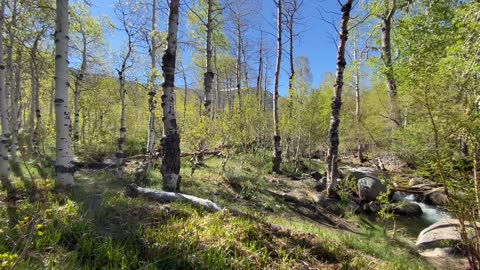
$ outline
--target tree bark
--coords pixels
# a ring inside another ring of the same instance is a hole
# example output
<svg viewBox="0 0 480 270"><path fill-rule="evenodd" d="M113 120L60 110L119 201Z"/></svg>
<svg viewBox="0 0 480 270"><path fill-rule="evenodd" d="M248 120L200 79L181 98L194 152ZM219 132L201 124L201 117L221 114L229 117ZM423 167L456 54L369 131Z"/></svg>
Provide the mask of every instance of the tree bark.
<svg viewBox="0 0 480 270"><path fill-rule="evenodd" d="M35 84L34 82L35 90L35 120L35 126L33 134L33 139L32 141L34 149L34 153L35 153L37 157L40 157L40 143L39 139L41 128L41 120L42 114L41 116L40 101L40 87L39 68L35 66L35 72L33 73Z"/></svg>
<svg viewBox="0 0 480 270"><path fill-rule="evenodd" d="M74 185L74 180L73 176L75 168L72 162L73 158L71 143L70 129L71 129L69 108L68 107L68 48L69 4L69 0L56 0L56 20L55 43L56 52L55 61L55 101L56 131L56 164L55 169L57 182L63 186L67 186Z"/></svg>
<svg viewBox="0 0 480 270"><path fill-rule="evenodd" d="M246 52L245 48L244 39L242 38L240 39L241 43L241 48L243 59L243 65L242 65L244 70L245 78L245 88L248 89L249 87L249 82L248 69L248 65Z"/></svg>
<svg viewBox="0 0 480 270"><path fill-rule="evenodd" d="M256 90L256 96L260 103L261 105L261 92L263 69L263 33L262 31L259 43L259 61L258 72Z"/></svg>
<svg viewBox="0 0 480 270"><path fill-rule="evenodd" d="M188 93L187 78L186 73L184 68L183 63L181 63L182 73L184 85L184 97L183 104L184 108L183 113L183 118L184 124L186 119L187 103L187 97Z"/></svg>
<svg viewBox="0 0 480 270"><path fill-rule="evenodd" d="M156 138L155 121L155 114L156 104L155 100L156 92L156 88L155 84L157 76L156 63L156 52L158 47L156 39L157 32L156 27L156 22L157 18L156 14L156 4L157 0L152 0L152 4L151 33L150 55L151 67L151 72L148 84L149 86L148 100L149 112L148 140L147 143L147 155L153 154L155 145Z"/></svg>
<svg viewBox="0 0 480 270"><path fill-rule="evenodd" d="M14 86L14 75L15 73L13 59L13 46L15 42L14 30L13 30L16 26L17 1L13 1L11 9L11 21L8 27L8 33L9 41L7 49L7 79L5 92L9 94L10 98L10 104L11 108L10 113L10 118L11 140L10 149L11 159L14 166L18 166L17 147L16 126L17 108L16 89ZM7 98L7 105L9 100Z"/></svg>
<svg viewBox="0 0 480 270"><path fill-rule="evenodd" d="M263 103L263 111L266 112L267 102L267 95L268 89L267 91L268 85L268 65L269 64L265 63L265 73L264 80Z"/></svg>
<svg viewBox="0 0 480 270"><path fill-rule="evenodd" d="M82 144L86 143L85 142L85 137L87 124L87 122L89 126L90 124L90 111L86 112L84 109L82 112L82 118L83 118L81 130L81 136L80 136Z"/></svg>
<svg viewBox="0 0 480 270"><path fill-rule="evenodd" d="M0 116L2 131L0 138L0 180L4 188L6 189L8 198L9 200L13 200L15 197L15 191L10 180L9 175L9 160L8 156L9 140L10 133L9 129L7 105L5 86L5 69L3 45L3 36L5 16L5 0L2 0L0 4L0 70Z"/></svg>
<svg viewBox="0 0 480 270"><path fill-rule="evenodd" d="M461 136L460 139L460 155L463 157L465 157L469 155L469 153L467 152L469 152L467 143L467 139L463 136Z"/></svg>
<svg viewBox="0 0 480 270"><path fill-rule="evenodd" d="M211 94L213 86L213 82L215 75L212 68L212 43L213 29L212 20L213 4L213 0L208 0L207 3L208 6L207 11L206 34L206 71L204 74L204 81L205 99L204 97L205 114L207 117L211 117L211 112L212 94Z"/></svg>
<svg viewBox="0 0 480 270"><path fill-rule="evenodd" d="M290 73L289 77L288 100L288 116L290 121L294 121L293 118L293 91L294 91L293 87L295 72L294 66L293 51L293 14L289 14L287 24L288 33L289 37L289 59ZM291 160L292 137L289 131L286 140L286 156L287 160Z"/></svg>
<svg viewBox="0 0 480 270"><path fill-rule="evenodd" d="M360 103L360 64L357 62L359 61L358 56L358 52L357 41L355 38L354 42L353 55L353 59L355 62L354 78L355 94L355 118L357 134L357 138L360 138L359 134L358 134L361 126ZM357 156L360 163L364 163L365 159L363 153L363 146L361 141L359 141L357 147Z"/></svg>
<svg viewBox="0 0 480 270"><path fill-rule="evenodd" d="M163 190L168 191L180 191L180 138L178 133L175 112L175 96L174 92L175 72L176 60L177 38L179 15L179 0L171 0L169 6L168 36L167 37L167 48L162 58L162 68L164 81L162 85L163 89L162 97L163 125L163 135L162 140L163 156L161 170L163 178Z"/></svg>
<svg viewBox="0 0 480 270"><path fill-rule="evenodd" d="M123 178L124 168L124 144L126 140L126 120L125 122L126 114L126 96L125 81L125 77L124 73L126 68L122 68L123 71L119 71L118 74L120 87L119 88L119 92L121 100L121 110L120 123L119 136L117 142L116 163L118 167L118 176Z"/></svg>
<svg viewBox="0 0 480 270"><path fill-rule="evenodd" d="M80 69L79 73L75 76L74 89L74 111L73 144L75 151L80 137L79 131L80 132L79 128L80 106L81 84L84 78L86 72L87 66L87 39L84 32L82 34L82 60Z"/></svg>
<svg viewBox="0 0 480 270"><path fill-rule="evenodd" d="M478 143L476 143L474 144L473 155L473 167L474 185L475 199L478 213L480 216L480 195L479 191L478 174Z"/></svg>
<svg viewBox="0 0 480 270"><path fill-rule="evenodd" d="M396 102L397 96L397 90L396 81L393 68L392 62L391 35L391 29L393 16L396 10L396 6L394 4L382 18L381 21L381 46L380 50L381 54L381 58L385 69L384 73L387 89L389 100L389 104L390 118L398 128L401 124L400 117Z"/></svg>
<svg viewBox="0 0 480 270"><path fill-rule="evenodd" d="M18 164L17 148L18 142L18 128L19 130L18 120L20 117L19 112L20 114L20 109L18 105L20 101L21 81L21 72L22 74L21 60L22 56L20 48L17 48L17 54L15 66L15 86L12 90L11 101L11 112L12 140L11 149L12 161L14 164Z"/></svg>
<svg viewBox="0 0 480 270"><path fill-rule="evenodd" d="M241 48L242 41L241 38L241 26L239 20L238 18L236 27L237 33L237 38L236 67L236 79L237 93L239 100L239 107L241 108L242 103L241 96L241 87L242 73Z"/></svg>
<svg viewBox="0 0 480 270"><path fill-rule="evenodd" d="M341 6L342 18L340 24L341 29L339 35L339 44L337 54L336 77L334 88L334 93L331 105L331 117L327 143L328 145L328 149L326 161L327 181L327 192L330 197L337 197L336 185L338 174L338 156L339 134L340 114L342 102L343 78L346 65L345 54L345 49L348 37L348 22L350 18L350 13L352 6L353 0L347 0L345 4Z"/></svg>
<svg viewBox="0 0 480 270"><path fill-rule="evenodd" d="M281 66L282 48L282 0L278 0L277 2L277 61L276 65L275 78L273 98L273 122L274 126L273 147L274 148L273 155L273 163L272 170L276 173L280 173L280 167L282 160L281 139L279 129L278 106L278 97L279 79Z"/></svg>
<svg viewBox="0 0 480 270"><path fill-rule="evenodd" d="M30 138L31 144L34 155L38 158L40 155L39 138L39 134L41 126L41 112L39 102L40 89L39 69L37 59L37 46L40 36L35 40L32 50L32 54L30 63L31 79L31 109L29 123L30 121Z"/></svg>
<svg viewBox="0 0 480 270"><path fill-rule="evenodd" d="M217 74L217 76L215 76L215 96L214 105L215 103L214 110L214 114L213 118L215 118L215 114L220 111L220 101L221 103L220 96L220 78L218 74L219 73L218 68L218 58L216 46L214 46L214 67Z"/></svg>
<svg viewBox="0 0 480 270"><path fill-rule="evenodd" d="M133 34L130 30L125 18L126 15L124 10L122 8L122 17L123 29L127 36L127 52L123 57L121 67L117 71L119 82L119 95L121 99L121 112L120 121L119 136L117 141L116 164L118 167L117 175L121 178L123 175L125 167L124 152L124 146L126 139L126 87L125 89L126 81L125 74L128 68L127 64L131 56L133 49Z"/></svg>

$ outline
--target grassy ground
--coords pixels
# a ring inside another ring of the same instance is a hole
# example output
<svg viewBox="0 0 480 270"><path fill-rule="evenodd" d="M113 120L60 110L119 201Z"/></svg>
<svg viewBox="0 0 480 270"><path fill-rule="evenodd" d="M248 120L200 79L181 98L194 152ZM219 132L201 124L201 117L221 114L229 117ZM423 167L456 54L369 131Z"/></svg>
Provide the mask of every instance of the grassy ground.
<svg viewBox="0 0 480 270"><path fill-rule="evenodd" d="M111 172L103 170L83 170L78 173L76 179L78 186L67 192L56 190L51 180L41 178L31 164L21 170L25 177L15 177L15 186L21 190L18 195L21 199L14 208L18 220L9 224L9 213L5 202L0 213L0 269L242 269L430 269L427 263L420 258L412 248L411 243L400 235L393 239L383 235L383 229L374 222L351 214L347 210L340 218L313 204L300 205L283 200L272 192L287 192L293 189L308 187L311 183L305 180L294 181L284 176L273 176L268 174L268 155L239 155L228 162L225 172L221 172L221 160L214 158L207 159L205 168L199 169L190 177L189 161L183 159L182 176L182 192L212 200L227 209L215 213L181 202L163 205L138 198L130 199L123 196L123 189L130 179L118 180ZM160 188L160 174L154 171L148 184L141 185L153 188ZM312 163L313 169L322 168L321 164ZM36 190L36 197L29 195L29 190ZM31 177L26 168L31 171L35 184L31 183Z"/></svg>

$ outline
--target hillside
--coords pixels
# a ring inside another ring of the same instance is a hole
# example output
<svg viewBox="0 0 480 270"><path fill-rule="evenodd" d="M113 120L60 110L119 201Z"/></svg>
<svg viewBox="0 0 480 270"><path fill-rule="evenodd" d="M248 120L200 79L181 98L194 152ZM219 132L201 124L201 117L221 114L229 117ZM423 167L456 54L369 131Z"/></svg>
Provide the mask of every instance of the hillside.
<svg viewBox="0 0 480 270"><path fill-rule="evenodd" d="M118 180L111 171L84 169L79 172L75 190L64 195L52 187L52 180L36 177L30 178L26 168L22 168L23 175L14 183L21 192L16 211L21 220L13 227L8 228L6 211L2 211L2 242L0 247L4 255L17 254L4 260L6 267L14 265L19 269L240 269L430 269L428 262L421 258L414 249L411 234L399 228L395 238L383 234L381 225L366 216L357 216L350 212L347 207L328 210L313 202L284 199L280 194L294 190L309 190L314 192L317 181L308 176L298 180L283 176L264 175L269 155L265 154L238 155L229 162L225 172L221 173L220 159L211 157L206 160L206 167L198 170L191 177L187 166L182 166L182 184L184 193L210 199L225 208L221 211L213 213L187 203L161 204L139 198L132 199L124 197L123 190L131 178ZM31 179L35 180L37 201L33 204L29 203L30 192L21 188ZM159 188L159 175L155 173L146 187ZM13 250L8 248L11 242L18 243ZM312 170L322 166L316 161Z"/></svg>

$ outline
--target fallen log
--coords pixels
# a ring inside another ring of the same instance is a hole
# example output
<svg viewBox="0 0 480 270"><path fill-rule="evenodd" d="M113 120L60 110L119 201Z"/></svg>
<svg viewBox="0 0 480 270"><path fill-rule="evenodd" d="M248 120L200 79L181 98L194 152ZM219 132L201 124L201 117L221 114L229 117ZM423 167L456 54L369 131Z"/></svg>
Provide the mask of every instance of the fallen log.
<svg viewBox="0 0 480 270"><path fill-rule="evenodd" d="M392 193L397 191L402 192L414 194L422 194L428 191L432 190L432 188L417 188L399 187L393 187L389 189Z"/></svg>
<svg viewBox="0 0 480 270"><path fill-rule="evenodd" d="M160 190L145 188L141 188L134 184L130 184L125 187L125 195L132 198L140 196L144 197L148 199L162 203L168 203L179 200L182 201L187 201L193 204L201 206L207 209L215 212L222 210L222 207L209 200L200 198L191 195L181 194L183 193L168 192Z"/></svg>

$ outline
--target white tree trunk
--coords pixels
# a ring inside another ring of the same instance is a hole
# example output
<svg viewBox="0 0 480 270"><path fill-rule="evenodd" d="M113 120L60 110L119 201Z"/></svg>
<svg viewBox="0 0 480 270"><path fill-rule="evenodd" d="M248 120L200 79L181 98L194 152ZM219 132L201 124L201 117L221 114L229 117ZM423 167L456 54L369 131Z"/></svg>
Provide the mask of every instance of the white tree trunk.
<svg viewBox="0 0 480 270"><path fill-rule="evenodd" d="M164 81L163 84L162 104L163 118L163 134L162 141L163 155L161 171L163 178L163 189L167 191L180 191L180 138L177 129L175 110L175 97L174 88L177 42L177 38L179 14L179 0L171 0L169 8L169 18L168 27L167 48L162 59L163 64L162 67Z"/></svg>
<svg viewBox="0 0 480 270"><path fill-rule="evenodd" d="M396 11L396 5L390 8L389 4L385 1L385 13L381 19L381 45L380 49L381 59L383 63L384 67L384 71L383 71L385 78L389 100L389 110L390 118L398 128L401 126L400 114L397 105L397 93L396 78L394 74L392 55L391 38L391 30L393 17Z"/></svg>
<svg viewBox="0 0 480 270"><path fill-rule="evenodd" d="M77 144L79 140L79 125L80 107L81 85L81 83L85 75L86 70L87 66L87 42L86 37L84 33L83 33L82 55L82 59L80 71L75 77L74 94L74 115L73 136L74 148L77 152Z"/></svg>
<svg viewBox="0 0 480 270"><path fill-rule="evenodd" d="M204 82L205 98L204 102L205 110L205 115L209 117L211 116L212 91L213 85L213 80L215 75L212 68L212 45L213 27L212 23L213 4L213 0L208 0L207 3L208 6L207 11L207 15L206 32L207 36L206 43L206 71L204 74Z"/></svg>
<svg viewBox="0 0 480 270"><path fill-rule="evenodd" d="M12 90L11 105L11 113L12 139L11 150L12 160L14 164L18 163L17 149L18 139L18 127L19 111L20 111L18 106L19 102L20 93L21 87L21 71L22 73L21 60L22 55L21 53L21 49L17 49L17 54L15 66L15 86Z"/></svg>
<svg viewBox="0 0 480 270"><path fill-rule="evenodd" d="M32 58L30 63L31 75L31 89L32 95L31 102L30 125L31 132L30 136L31 144L33 148L33 152L37 158L40 156L39 145L39 133L41 126L41 113L39 103L39 94L40 83L38 75L39 70L38 69L36 61L36 44L33 50L32 48Z"/></svg>
<svg viewBox="0 0 480 270"><path fill-rule="evenodd" d="M263 71L262 69L263 67L263 32L261 32L261 35L259 43L259 61L258 72L256 90L256 96L259 101L260 105L261 103L261 95L260 91L262 87L261 88Z"/></svg>
<svg viewBox="0 0 480 270"><path fill-rule="evenodd" d="M126 121L125 117L126 113L126 87L125 89L126 79L125 74L129 66L127 66L128 61L132 55L133 48L134 45L132 40L133 38L133 34L130 30L128 22L126 20L126 15L125 10L121 9L122 14L124 30L127 36L127 52L123 58L121 68L117 70L119 82L119 93L121 100L121 111L120 124L119 135L117 145L116 160L116 164L118 167L117 173L119 178L123 177L124 169L124 144L126 140Z"/></svg>
<svg viewBox="0 0 480 270"><path fill-rule="evenodd" d="M156 106L155 104L156 88L155 84L157 76L156 63L156 51L158 46L156 40L157 31L156 28L156 4L157 0L152 0L152 4L151 37L150 60L151 60L151 72L148 85L149 85L149 96L148 100L149 110L149 123L148 132L147 151L147 155L152 155L154 151L155 141L156 141L155 118L155 112Z"/></svg>
<svg viewBox="0 0 480 270"><path fill-rule="evenodd" d="M73 175L75 168L73 162L73 155L71 145L70 128L71 130L70 115L68 105L68 29L69 19L68 0L56 0L56 20L55 43L56 50L55 65L55 104L56 148L56 164L55 168L56 174L56 179L59 184L63 186L69 186L74 185L74 180Z"/></svg>
<svg viewBox="0 0 480 270"><path fill-rule="evenodd" d="M79 135L79 125L80 105L80 82L77 78L75 81L74 90L74 96L73 94L74 100L74 111L73 132L73 147L78 154L77 143L78 145Z"/></svg>
<svg viewBox="0 0 480 270"><path fill-rule="evenodd" d="M237 23L236 27L237 33L237 41L236 62L236 79L237 93L239 100L239 105L240 109L242 107L241 92L242 70L241 51L241 43L242 45L241 36L241 26L240 19L237 19Z"/></svg>
<svg viewBox="0 0 480 270"><path fill-rule="evenodd" d="M362 142L360 138L359 132L361 127L360 102L360 65L358 57L358 44L357 37L355 34L354 38L353 59L355 63L354 79L355 97L355 102L356 106L355 110L356 134L359 139L357 147L357 153L358 159L361 163L365 162L363 154L363 147Z"/></svg>
<svg viewBox="0 0 480 270"><path fill-rule="evenodd" d="M273 156L273 165L272 170L276 173L280 173L280 165L282 161L281 139L279 129L278 106L278 97L279 79L281 66L282 48L282 0L278 0L277 3L277 61L276 66L274 87L273 100L273 120L274 128L273 145L274 149Z"/></svg>
<svg viewBox="0 0 480 270"><path fill-rule="evenodd" d="M17 103L18 101L16 97L17 96L14 78L13 48L13 44L15 43L15 39L13 29L16 25L17 2L15 1L12 8L11 21L8 28L9 40L9 45L7 49L7 58L8 56L7 65L7 69L8 73L7 80L7 87L6 91L8 91L10 95L11 104L10 117L10 125L12 133L11 138L12 136L10 149L11 155L11 159L15 167L18 165L17 148L16 126L17 108Z"/></svg>
<svg viewBox="0 0 480 270"><path fill-rule="evenodd" d="M327 182L327 192L330 197L334 197L338 196L336 188L338 173L338 156L339 136L340 114L342 102L342 95L344 79L344 72L346 65L345 54L345 50L348 37L348 22L350 18L350 12L352 8L352 4L354 0L346 0L346 2L341 8L342 15L340 25L341 26L339 34L339 45L337 51L337 57L336 76L334 88L334 93L331 105L331 117L327 141L328 147L328 151L326 160Z"/></svg>
<svg viewBox="0 0 480 270"><path fill-rule="evenodd" d="M123 177L124 169L124 144L126 140L126 123L125 119L126 115L126 101L125 78L123 73L119 73L120 87L119 91L121 99L121 110L120 125L116 157L116 164L118 167L118 177Z"/></svg>
<svg viewBox="0 0 480 270"><path fill-rule="evenodd" d="M4 187L7 191L11 191L11 183L9 177L8 150L9 145L9 138L10 134L9 129L7 105L7 100L5 88L5 69L3 45L4 16L5 6L5 0L1 0L0 15L0 118L2 130L2 133L0 137L0 179Z"/></svg>

